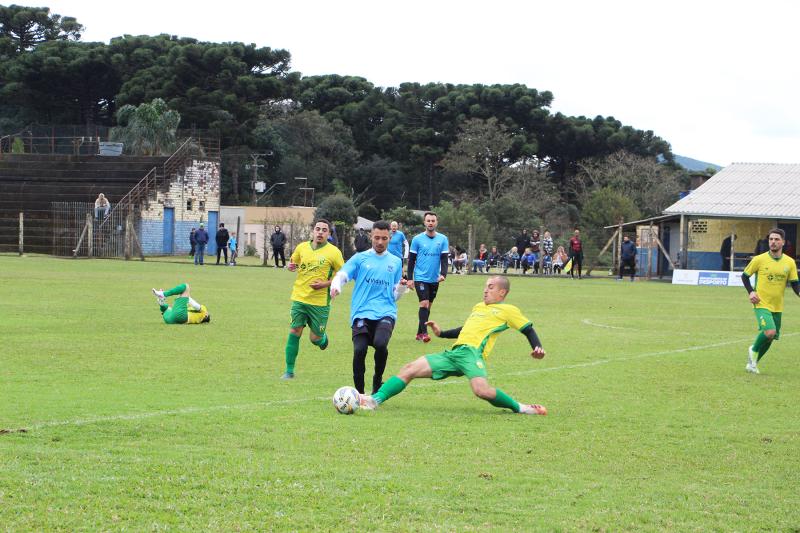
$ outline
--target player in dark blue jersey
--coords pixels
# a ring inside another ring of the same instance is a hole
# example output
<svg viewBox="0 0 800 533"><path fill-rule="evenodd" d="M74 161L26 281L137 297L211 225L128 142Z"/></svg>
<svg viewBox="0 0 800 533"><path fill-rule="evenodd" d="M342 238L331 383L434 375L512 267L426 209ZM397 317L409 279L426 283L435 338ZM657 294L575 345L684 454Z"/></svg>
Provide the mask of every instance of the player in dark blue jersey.
<svg viewBox="0 0 800 533"><path fill-rule="evenodd" d="M445 234L437 233L438 217L434 212L426 212L424 216L424 223L426 231L414 237L410 246L407 285L415 288L419 301L419 323L416 341L430 342L426 324L429 320L431 306L437 295L439 283L445 280L448 269L449 242Z"/></svg>
<svg viewBox="0 0 800 533"><path fill-rule="evenodd" d="M397 317L397 299L407 290L402 281L402 260L388 251L387 247L390 240L390 227L387 221L376 221L371 232L372 249L357 254L349 259L332 281L330 292L332 299L341 293L342 286L350 280L354 280L355 284L352 296L350 317L354 349L353 364L353 376L355 388L363 395L365 386L365 364L368 347L373 345L375 366L372 389L373 393L381 387L383 374L388 357L388 345Z"/></svg>

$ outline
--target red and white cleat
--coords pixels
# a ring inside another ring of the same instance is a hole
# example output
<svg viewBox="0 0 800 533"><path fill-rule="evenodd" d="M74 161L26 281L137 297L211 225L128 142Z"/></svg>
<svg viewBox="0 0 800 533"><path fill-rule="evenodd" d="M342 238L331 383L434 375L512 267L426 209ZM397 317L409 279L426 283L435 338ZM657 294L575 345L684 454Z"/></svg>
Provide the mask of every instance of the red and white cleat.
<svg viewBox="0 0 800 533"><path fill-rule="evenodd" d="M359 394L359 408L363 410L370 411L377 409L378 405L376 401L373 397L369 395Z"/></svg>
<svg viewBox="0 0 800 533"><path fill-rule="evenodd" d="M545 406L537 404L520 404L520 414L537 415L547 415L547 410Z"/></svg>

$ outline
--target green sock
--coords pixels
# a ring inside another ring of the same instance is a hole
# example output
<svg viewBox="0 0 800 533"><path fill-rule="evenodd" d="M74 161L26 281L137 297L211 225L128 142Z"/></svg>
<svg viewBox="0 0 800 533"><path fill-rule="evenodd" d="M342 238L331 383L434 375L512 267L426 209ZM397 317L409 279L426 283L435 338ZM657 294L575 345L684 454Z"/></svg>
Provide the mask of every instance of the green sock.
<svg viewBox="0 0 800 533"><path fill-rule="evenodd" d="M489 400L489 403L497 407L510 409L516 413L520 411L519 403L508 395L498 388L496 391L496 396L493 400Z"/></svg>
<svg viewBox="0 0 800 533"><path fill-rule="evenodd" d="M185 284L181 284L165 291L164 290L164 295L165 297L182 294L186 289L186 285Z"/></svg>
<svg viewBox="0 0 800 533"><path fill-rule="evenodd" d="M377 403L380 404L403 391L407 384L403 380L396 376L392 376L389 380L388 379L373 396Z"/></svg>
<svg viewBox="0 0 800 533"><path fill-rule="evenodd" d="M168 308L168 306L164 304L160 304L159 306L160 308L160 312L163 314Z"/></svg>
<svg viewBox="0 0 800 533"><path fill-rule="evenodd" d="M301 338L291 333L289 333L286 344L285 351L286 373L294 373L294 369L299 350L300 339Z"/></svg>
<svg viewBox="0 0 800 533"><path fill-rule="evenodd" d="M758 353L758 359L759 361L769 348L771 341L763 332L759 332L754 342L752 347L753 351Z"/></svg>

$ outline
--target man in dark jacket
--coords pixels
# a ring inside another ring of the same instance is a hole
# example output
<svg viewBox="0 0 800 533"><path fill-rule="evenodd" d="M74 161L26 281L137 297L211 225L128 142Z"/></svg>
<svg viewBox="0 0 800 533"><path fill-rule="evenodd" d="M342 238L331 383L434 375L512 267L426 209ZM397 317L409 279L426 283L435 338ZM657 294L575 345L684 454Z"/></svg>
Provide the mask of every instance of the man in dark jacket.
<svg viewBox="0 0 800 533"><path fill-rule="evenodd" d="M357 233L354 239L354 246L357 252L362 252L367 250L371 248L371 244L369 236L363 228L359 228Z"/></svg>
<svg viewBox="0 0 800 533"><path fill-rule="evenodd" d="M524 255L526 249L531 247L531 239L527 229L523 229L521 234L515 238L515 245L517 249L517 253L521 256Z"/></svg>
<svg viewBox="0 0 800 533"><path fill-rule="evenodd" d="M228 230L224 227L224 223L220 223L219 228L217 232L215 237L217 248L217 255L216 264L219 265L220 261L221 254L224 253L225 263L223 264L228 265L228 258L227 247L230 236Z"/></svg>
<svg viewBox="0 0 800 533"><path fill-rule="evenodd" d="M204 228L204 224L201 223L198 230L195 233L195 246L194 265L204 265L204 256L205 248L209 240L209 236L207 232Z"/></svg>
<svg viewBox="0 0 800 533"><path fill-rule="evenodd" d="M618 279L622 280L625 268L628 268L630 273L630 280L634 281L636 271L635 262L637 250L635 243L631 241L627 235L624 235L621 247L620 257L621 259Z"/></svg>
<svg viewBox="0 0 800 533"><path fill-rule="evenodd" d="M196 244L195 236L196 230L197 229L193 227L190 232L189 238L190 244L190 252L189 254L192 258L195 254Z"/></svg>
<svg viewBox="0 0 800 533"><path fill-rule="evenodd" d="M281 226L275 226L274 231L270 239L270 241L273 251L273 256L276 268L284 268L286 263L284 252L286 241L286 236L281 230ZM281 266L278 265L278 260L279 256L281 260Z"/></svg>

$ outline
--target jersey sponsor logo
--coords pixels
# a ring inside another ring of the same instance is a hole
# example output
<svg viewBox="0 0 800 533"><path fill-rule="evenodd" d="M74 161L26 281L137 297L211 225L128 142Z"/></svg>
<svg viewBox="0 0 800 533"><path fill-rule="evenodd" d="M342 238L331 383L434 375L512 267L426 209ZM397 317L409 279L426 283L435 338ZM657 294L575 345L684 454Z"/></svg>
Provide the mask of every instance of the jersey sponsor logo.
<svg viewBox="0 0 800 533"><path fill-rule="evenodd" d="M388 287L392 285L389 281L381 279L369 277L365 277L367 278L364 278L364 282L369 284L380 285L386 287Z"/></svg>
<svg viewBox="0 0 800 533"><path fill-rule="evenodd" d="M482 361L476 361L476 366L481 369L483 369L485 365L484 364Z"/></svg>

